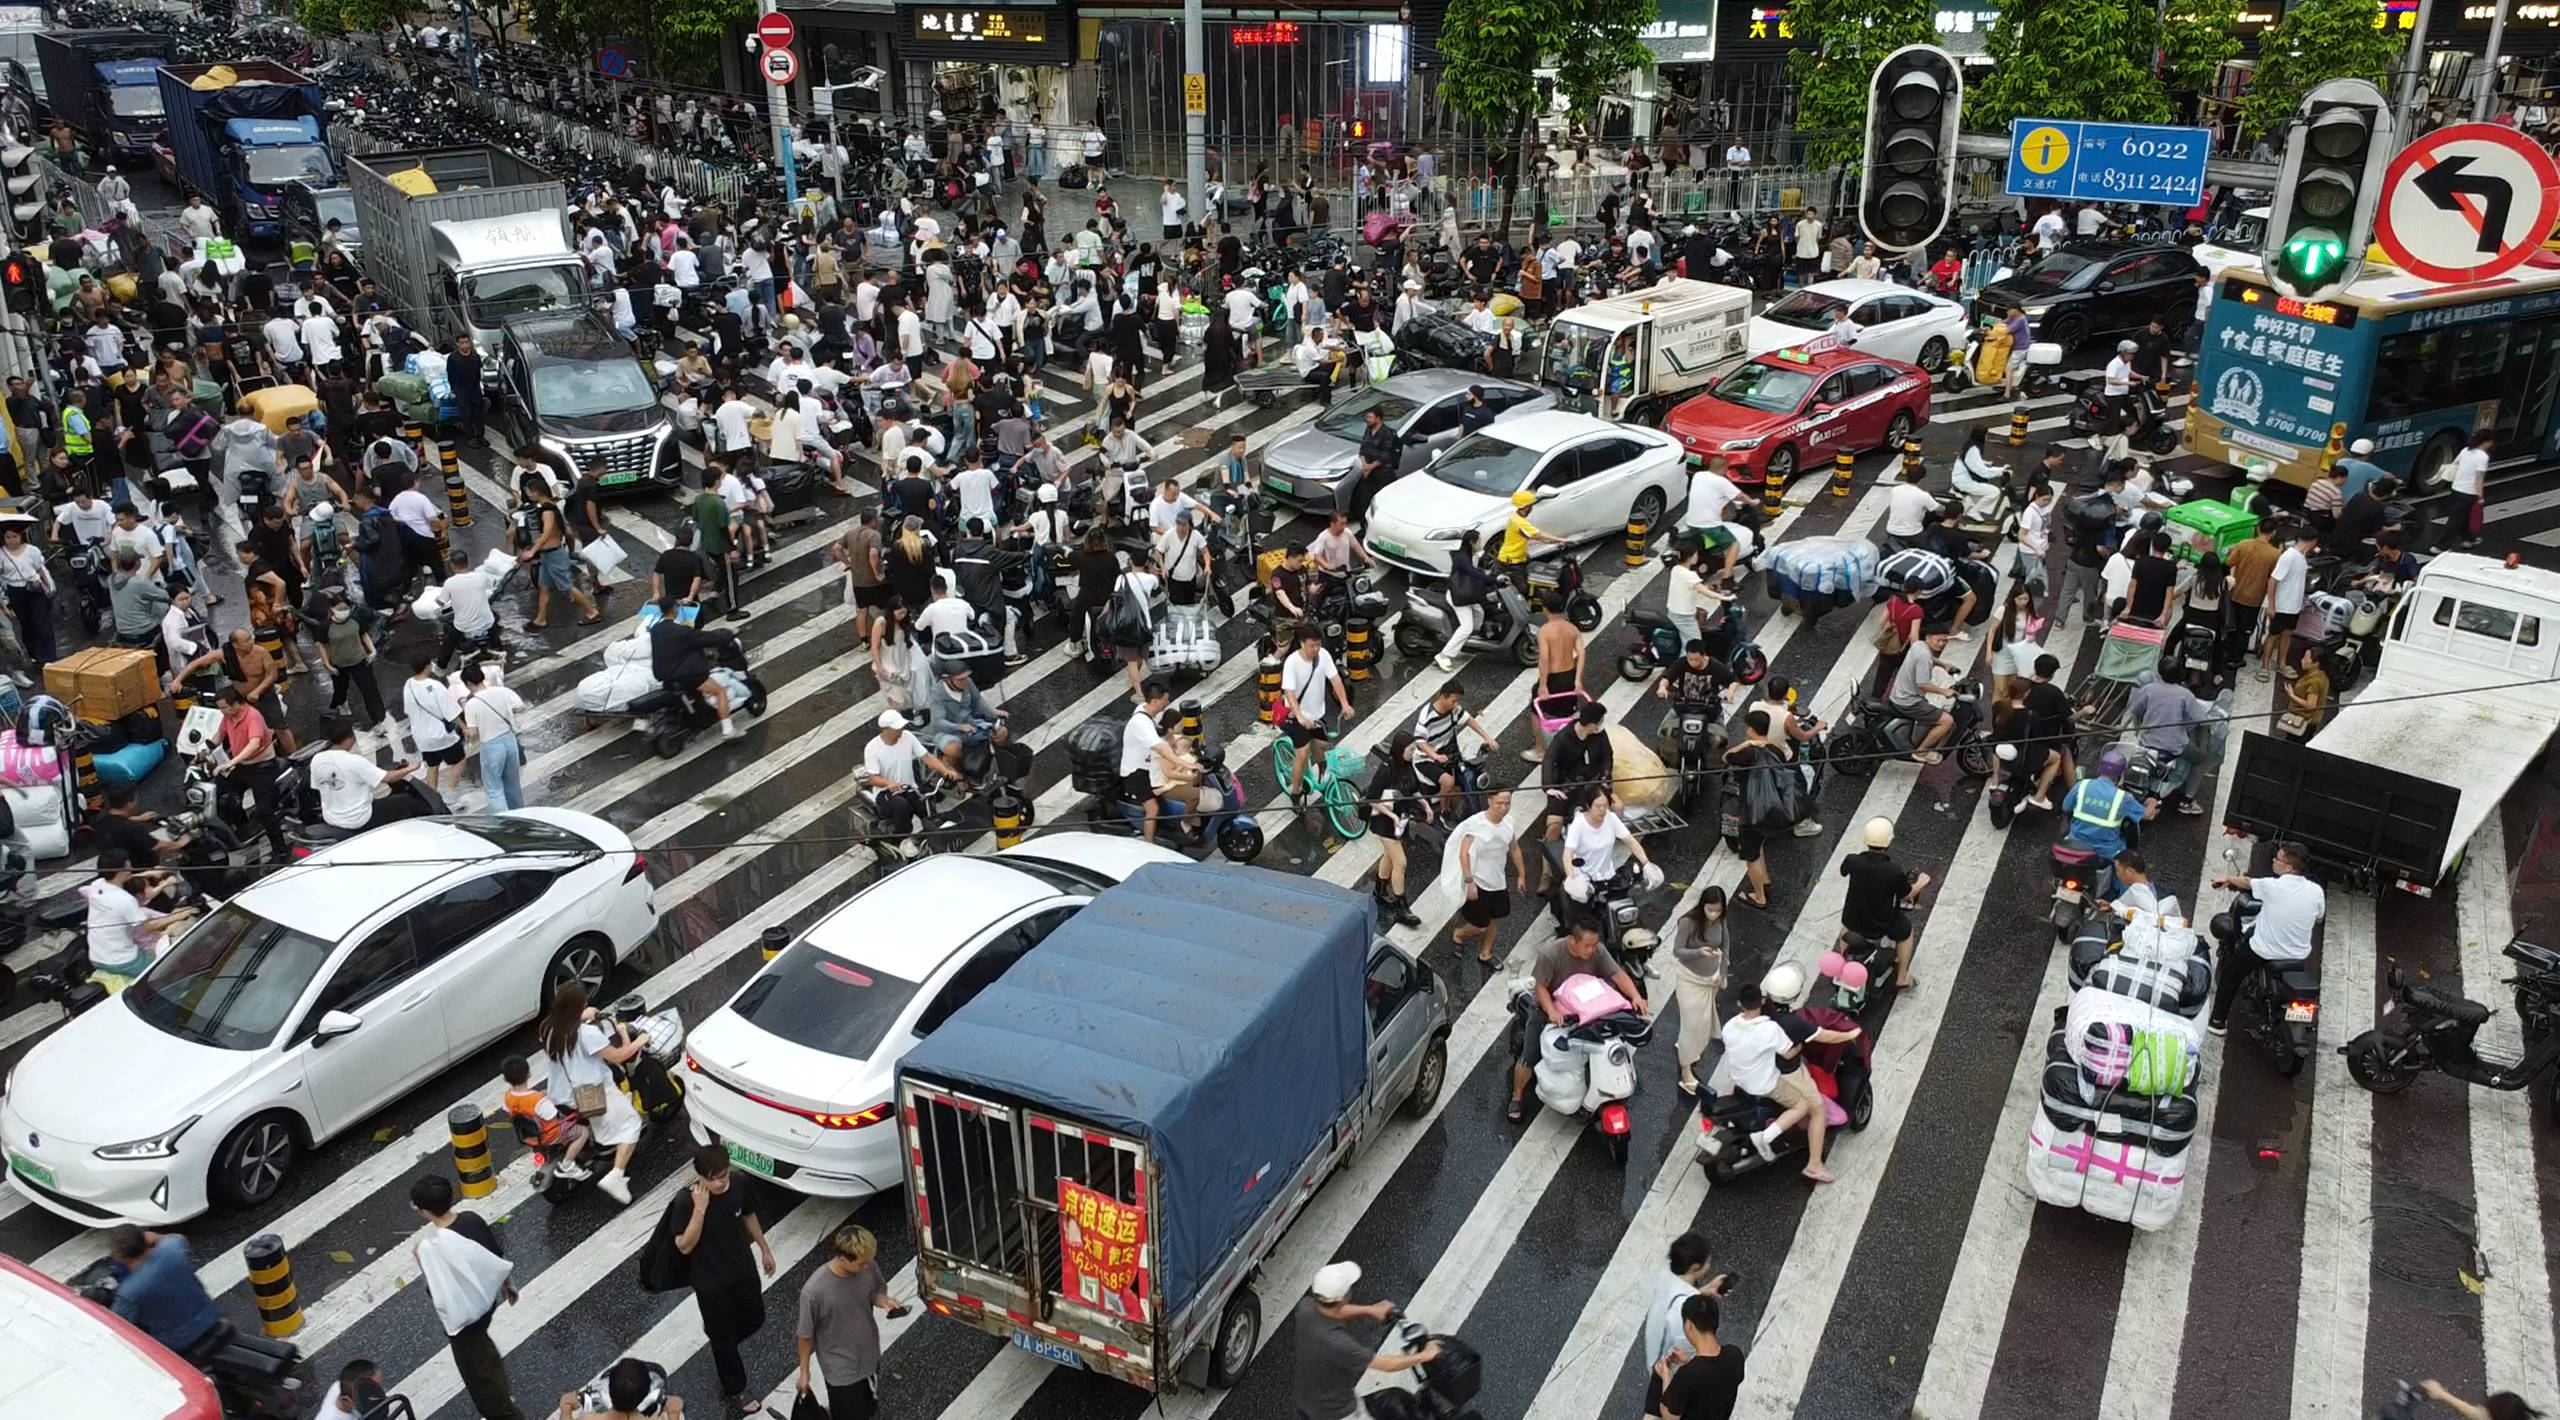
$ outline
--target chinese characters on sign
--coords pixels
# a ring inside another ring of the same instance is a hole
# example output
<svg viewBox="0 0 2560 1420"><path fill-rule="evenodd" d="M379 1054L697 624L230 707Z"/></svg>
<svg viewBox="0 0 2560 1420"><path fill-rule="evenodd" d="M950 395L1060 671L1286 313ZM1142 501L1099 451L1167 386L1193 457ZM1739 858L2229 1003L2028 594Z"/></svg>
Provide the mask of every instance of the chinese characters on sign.
<svg viewBox="0 0 2560 1420"><path fill-rule="evenodd" d="M2383 0L2374 17L2373 24L2374 28L2401 31L2415 30L2420 0Z"/></svg>
<svg viewBox="0 0 2560 1420"><path fill-rule="evenodd" d="M2216 337L2226 350L2272 364L2283 365L2312 374L2333 378L2343 375L2343 358L2338 354L2320 351L2300 342L2313 338L2311 326L2263 313L2255 317L2251 327L2227 326Z"/></svg>
<svg viewBox="0 0 2560 1420"><path fill-rule="evenodd" d="M1063 1290L1082 1305L1114 1317L1144 1319L1140 1259L1146 1242L1144 1210L1063 1178L1057 1182L1060 1216Z"/></svg>
<svg viewBox="0 0 2560 1420"><path fill-rule="evenodd" d="M1795 37L1788 11L1785 7L1767 7L1753 6L1750 12L1751 19L1749 37L1754 40L1766 41L1772 39L1791 40Z"/></svg>
<svg viewBox="0 0 2560 1420"><path fill-rule="evenodd" d="M915 38L951 42L983 42L996 44L1045 45L1047 17L1042 11L1027 10L929 8L914 13Z"/></svg>
<svg viewBox="0 0 2560 1420"><path fill-rule="evenodd" d="M1230 32L1230 43L1239 46L1295 45L1301 41L1300 26L1292 21L1273 21L1268 23L1234 26Z"/></svg>
<svg viewBox="0 0 2560 1420"><path fill-rule="evenodd" d="M1934 24L1936 32L1941 35L1973 34L1978 31L1987 32L1997 19L1997 10L1990 8L1965 8L1961 9L1943 9L1935 12Z"/></svg>
<svg viewBox="0 0 2560 1420"><path fill-rule="evenodd" d="M2330 424L2340 416L2342 391L2351 377L2348 360L2357 347L2355 332L2262 309L2245 312L2240 306L2226 304L2214 312L2202 400L2208 412L2225 423L2224 436L2234 443L2287 457L2292 451L2273 441L2314 449L2326 443Z"/></svg>

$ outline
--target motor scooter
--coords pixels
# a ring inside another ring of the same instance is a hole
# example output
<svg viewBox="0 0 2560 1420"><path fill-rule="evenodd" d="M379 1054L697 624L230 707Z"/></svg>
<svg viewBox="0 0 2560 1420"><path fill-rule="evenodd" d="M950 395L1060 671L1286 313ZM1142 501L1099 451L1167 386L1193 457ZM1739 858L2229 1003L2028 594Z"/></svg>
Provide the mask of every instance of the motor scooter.
<svg viewBox="0 0 2560 1420"><path fill-rule="evenodd" d="M1387 1337L1406 1355L1416 1354L1435 1342L1440 1348L1435 1358L1412 1369L1418 1383L1413 1389L1381 1388L1365 1397L1367 1413L1373 1420L1479 1420L1472 1404L1480 1388L1483 1361L1475 1348L1456 1336L1431 1334L1399 1309L1389 1311Z"/></svg>
<svg viewBox="0 0 2560 1420"><path fill-rule="evenodd" d="M300 1417L308 1411L314 1391L315 1371L309 1360L290 1342L240 1331L229 1320L220 1320L177 1358L201 1371L211 1381L223 1420L257 1420L261 1417ZM113 1259L102 1257L74 1275L65 1285L101 1308L112 1308L122 1280Z"/></svg>
<svg viewBox="0 0 2560 1420"><path fill-rule="evenodd" d="M1532 1079L1540 1103L1562 1115L1592 1118L1614 1163L1625 1164L1632 1122L1623 1102L1636 1091L1635 1053L1650 1038L1654 1023L1607 983L1586 974L1560 981L1552 994L1565 1023L1542 1022ZM1534 1013L1534 992L1524 987L1514 993L1514 1010Z"/></svg>
<svg viewBox="0 0 2560 1420"><path fill-rule="evenodd" d="M1639 681L1681 665L1695 628L1675 624L1668 616L1641 608L1629 608L1628 619L1634 633L1627 648L1619 655L1618 670L1624 680ZM1747 617L1738 603L1728 603L1714 631L1707 638L1710 656L1721 663L1728 678L1745 685L1757 684L1767 673L1767 655L1748 636ZM1524 664L1535 665L1534 654Z"/></svg>
<svg viewBox="0 0 2560 1420"><path fill-rule="evenodd" d="M2321 983L2317 971L2306 962L2262 962L2244 978L2232 1003L2230 1023L2268 1050L2277 1074L2288 1079L2299 1074L2315 1047ZM2219 948L2216 965L2245 949L2261 907L2253 893L2243 889L2229 910L2216 914L2208 925ZM2455 1000L2457 1006L2472 1004Z"/></svg>
<svg viewBox="0 0 2560 1420"><path fill-rule="evenodd" d="M2518 964L2517 974L2499 983L2511 988L2527 1053L2512 1060L2480 1054L2475 1037L2492 1014L2490 1006L2439 988L2395 965L2388 975L2391 994L2376 1028L2359 1035L2342 1048L2352 1078L2374 1093L2392 1093L2407 1088L2420 1074L2433 1070L2470 1084L2498 1090L2517 1090L2545 1082L2546 1101L2556 1123L2560 1118L2560 998L2560 951L2517 937L2501 953Z"/></svg>
<svg viewBox="0 0 2560 1420"><path fill-rule="evenodd" d="M1807 1152L1809 1138L1801 1126L1777 1135L1767 1156L1756 1147L1751 1136L1775 1122L1783 1112L1773 1101L1735 1088L1708 1100L1701 1118L1698 1146L1702 1166L1712 1184L1724 1184ZM1808 1043L1803 1049L1804 1069L1810 1071L1831 1126L1862 1130L1872 1117L1874 1102L1867 1037L1862 1033L1856 1039L1841 1043ZM1819 1029L1842 1030L1859 1028L1858 1020L1833 1008L1807 1007L1796 1013Z"/></svg>
<svg viewBox="0 0 2560 1420"><path fill-rule="evenodd" d="M1695 814L1714 804L1715 775L1721 767L1727 736L1720 714L1721 706L1712 701L1674 700L1657 734L1657 749L1678 777L1679 789L1674 805L1682 814Z"/></svg>
<svg viewBox="0 0 2560 1420"><path fill-rule="evenodd" d="M1477 616L1463 649L1469 656L1500 656L1508 653L1519 666L1534 667L1538 660L1538 643L1528 605L1517 589L1506 583L1498 587L1494 598L1477 608ZM1410 660L1437 655L1458 623L1446 582L1415 582L1408 586L1404 614L1398 621L1393 635L1398 651Z"/></svg>
<svg viewBox="0 0 2560 1420"><path fill-rule="evenodd" d="M1859 779L1871 776L1885 759L1910 760L1929 727L1928 723L1899 714L1882 697L1861 697L1828 735L1828 762L1841 773ZM1939 753L1953 756L1961 772L1970 777L1989 777L1997 761L1992 744L1982 727L1981 688L1976 682L1962 682L1946 708L1954 726L1939 746Z"/></svg>
<svg viewBox="0 0 2560 1420"><path fill-rule="evenodd" d="M2120 413L2104 394L2101 380L2091 379L2078 388L2069 418L2071 429L2085 435L2109 435L2121 430L2130 446L2163 457L2175 451L2179 432L2169 426L2166 400L2149 382L2137 382L2126 396L2126 412Z"/></svg>

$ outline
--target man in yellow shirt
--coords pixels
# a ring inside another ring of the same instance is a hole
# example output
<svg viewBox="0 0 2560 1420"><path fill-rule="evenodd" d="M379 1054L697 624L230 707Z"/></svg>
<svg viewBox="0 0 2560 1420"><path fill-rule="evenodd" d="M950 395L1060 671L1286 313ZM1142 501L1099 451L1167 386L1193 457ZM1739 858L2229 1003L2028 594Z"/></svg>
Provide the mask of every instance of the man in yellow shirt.
<svg viewBox="0 0 2560 1420"><path fill-rule="evenodd" d="M1514 511L1508 518L1496 555L1501 571L1526 593L1526 565L1533 542L1563 546L1563 540L1543 533L1527 518L1527 512L1537 501L1535 493L1522 489L1512 496Z"/></svg>

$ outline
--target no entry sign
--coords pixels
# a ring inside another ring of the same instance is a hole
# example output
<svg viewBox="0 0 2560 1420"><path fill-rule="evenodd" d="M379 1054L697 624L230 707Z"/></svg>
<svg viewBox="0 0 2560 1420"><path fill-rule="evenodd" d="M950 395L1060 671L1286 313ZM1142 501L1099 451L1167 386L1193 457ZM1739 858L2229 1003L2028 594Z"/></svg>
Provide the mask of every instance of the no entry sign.
<svg viewBox="0 0 2560 1420"><path fill-rule="evenodd" d="M757 23L756 34L766 50L788 49L796 39L796 26L789 16L776 12L763 15Z"/></svg>
<svg viewBox="0 0 2560 1420"><path fill-rule="evenodd" d="M2516 130L2497 125L2473 123L2448 126L2421 137L2395 157L2387 169L2376 219L2376 239L2397 266L2415 275L2442 282L2482 281L2510 270L2538 251L2560 216L2560 167L2537 145Z"/></svg>

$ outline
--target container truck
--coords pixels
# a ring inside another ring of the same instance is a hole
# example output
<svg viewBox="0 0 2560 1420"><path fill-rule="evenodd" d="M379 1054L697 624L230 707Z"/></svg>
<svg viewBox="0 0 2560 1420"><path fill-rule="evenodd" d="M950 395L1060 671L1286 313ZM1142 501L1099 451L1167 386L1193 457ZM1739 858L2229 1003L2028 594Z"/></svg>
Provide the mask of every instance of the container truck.
<svg viewBox="0 0 2560 1420"><path fill-rule="evenodd" d="M1264 1316L1253 1276L1322 1184L1401 1110L1427 1115L1443 1086L1451 1021L1447 988L1413 954L1379 936L1369 898L1305 878L1237 865L1150 864L1103 893L954 1013L900 1062L897 1102L920 1295L932 1310L1059 1365L1095 1371L1151 1390L1233 1385L1258 1349Z"/></svg>
<svg viewBox="0 0 2560 1420"><path fill-rule="evenodd" d="M173 38L143 30L75 30L40 34L34 40L50 108L91 151L105 157L146 158L167 132L165 92L159 87L158 72L176 55Z"/></svg>
<svg viewBox="0 0 2560 1420"><path fill-rule="evenodd" d="M325 143L323 94L315 82L280 64L259 59L212 65L170 65L161 69L158 80L168 115L168 147L174 179L189 192L203 194L221 218L226 236L277 236L281 193L295 181L323 188L336 184L336 162Z"/></svg>
<svg viewBox="0 0 2560 1420"><path fill-rule="evenodd" d="M363 267L411 325L440 346L467 334L484 354L498 350L508 320L537 312L587 308L586 270L569 241L566 187L558 178L514 154L493 146L371 152L348 158L348 179L365 245ZM497 361L483 365L494 389Z"/></svg>

